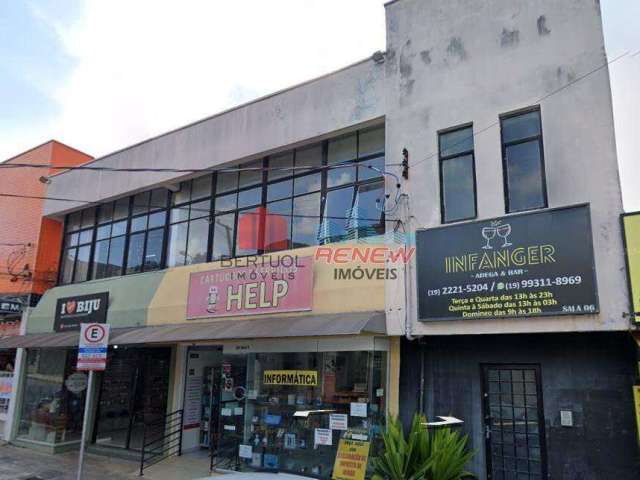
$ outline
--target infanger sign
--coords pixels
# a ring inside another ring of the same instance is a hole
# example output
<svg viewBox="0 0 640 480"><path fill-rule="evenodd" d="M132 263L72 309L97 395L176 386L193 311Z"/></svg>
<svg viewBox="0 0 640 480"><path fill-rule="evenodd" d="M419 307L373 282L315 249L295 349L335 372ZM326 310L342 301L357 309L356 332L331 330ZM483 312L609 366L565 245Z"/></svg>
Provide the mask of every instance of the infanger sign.
<svg viewBox="0 0 640 480"><path fill-rule="evenodd" d="M502 218L442 227L417 232L417 247L419 310L420 319L424 321L455 319L531 317L549 315L594 314L598 312L598 304L589 207L584 205L508 216Z"/></svg>
<svg viewBox="0 0 640 480"><path fill-rule="evenodd" d="M107 291L98 293L80 296L61 298L57 300L54 326L54 330L58 332L74 330L79 330L82 323L105 323L107 314L109 295Z"/></svg>

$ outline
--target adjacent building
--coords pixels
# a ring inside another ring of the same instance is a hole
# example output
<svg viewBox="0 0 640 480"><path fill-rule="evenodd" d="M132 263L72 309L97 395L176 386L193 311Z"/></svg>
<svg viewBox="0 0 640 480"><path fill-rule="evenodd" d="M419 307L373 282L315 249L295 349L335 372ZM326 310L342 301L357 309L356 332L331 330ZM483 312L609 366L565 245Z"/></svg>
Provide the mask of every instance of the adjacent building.
<svg viewBox="0 0 640 480"><path fill-rule="evenodd" d="M30 307L35 306L42 295L47 289L56 285L60 250L62 239L62 221L43 217L43 206L47 191L47 183L38 179L57 173L59 167L74 166L89 161L92 157L56 141L49 141L12 158L2 163L2 188L0 201L0 337L19 335L21 331L23 313ZM10 434L7 419L10 414L11 400L14 393L14 372L17 360L15 349L0 349L0 436L5 437Z"/></svg>
<svg viewBox="0 0 640 480"><path fill-rule="evenodd" d="M1 346L26 349L11 441L54 451L78 447L83 414L90 416L92 449L109 452L144 452L150 426L178 416L183 452L212 449L215 467L245 470L268 468L330 479L340 438L349 437L376 456L386 414L408 419L415 412L459 417L476 453L469 469L480 478L636 478L637 440L632 390L637 373L620 217L622 210L608 72L598 1L491 2L394 0L386 5L387 49L362 62L113 153L51 178L49 197L72 197L76 202L45 201L44 217L64 223L58 281L29 312L26 335L0 341ZM112 329L107 369L100 376L91 410L83 413L87 379L75 369L80 321L108 322ZM141 172L111 170L107 167L146 169Z"/></svg>

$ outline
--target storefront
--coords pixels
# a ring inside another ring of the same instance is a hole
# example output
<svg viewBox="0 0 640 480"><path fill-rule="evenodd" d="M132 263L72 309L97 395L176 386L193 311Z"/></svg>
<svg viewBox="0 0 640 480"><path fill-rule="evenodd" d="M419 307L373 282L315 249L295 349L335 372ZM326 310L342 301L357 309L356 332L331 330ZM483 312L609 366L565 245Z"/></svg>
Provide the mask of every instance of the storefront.
<svg viewBox="0 0 640 480"><path fill-rule="evenodd" d="M12 348L4 349L0 348L0 439L5 438L6 433L5 429L12 399L14 394L14 373L16 361L16 350ZM20 334L20 330L24 299L19 296L11 295L0 295L0 338L12 336Z"/></svg>
<svg viewBox="0 0 640 480"><path fill-rule="evenodd" d="M288 253L176 268L163 271L59 287L48 291L30 317L26 335L13 340L11 346L28 348L27 365L23 374L23 394L16 416L19 427L14 441L26 446L37 445L56 452L78 445L86 386L82 373L74 371L78 321L73 316L92 305L91 315L112 325L107 370L98 376L96 401L92 408L92 448L96 451L126 450L140 452L145 427L162 421L166 414L183 411L182 452L211 450L214 468L243 470L266 469L303 473L320 478L330 478L341 439L350 438L366 447L367 459L377 453L386 415L397 413L398 399L399 340L387 336L384 309L384 276L339 279L332 263L315 260L315 247ZM339 265L343 271L355 266L349 262Z"/></svg>

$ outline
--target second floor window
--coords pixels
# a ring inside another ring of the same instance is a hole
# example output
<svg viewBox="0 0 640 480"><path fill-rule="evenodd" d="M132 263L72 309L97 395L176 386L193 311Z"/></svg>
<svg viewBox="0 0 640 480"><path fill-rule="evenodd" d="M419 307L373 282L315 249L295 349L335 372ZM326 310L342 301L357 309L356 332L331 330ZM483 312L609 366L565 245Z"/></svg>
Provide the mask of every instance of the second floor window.
<svg viewBox="0 0 640 480"><path fill-rule="evenodd" d="M439 134L439 151L441 194L441 215L443 223L472 219L476 217L476 197L474 151L474 139L472 125L443 132Z"/></svg>
<svg viewBox="0 0 640 480"><path fill-rule="evenodd" d="M223 259L368 237L385 233L385 220L381 202L384 198L384 127L374 127L267 157L179 183L174 189L160 188L99 205L67 216L64 251L62 255L60 283L72 283Z"/></svg>
<svg viewBox="0 0 640 480"><path fill-rule="evenodd" d="M503 116L501 120L502 151L503 159L505 199L507 213L515 212L547 207L547 197L544 166L541 121L539 109L527 112Z"/></svg>

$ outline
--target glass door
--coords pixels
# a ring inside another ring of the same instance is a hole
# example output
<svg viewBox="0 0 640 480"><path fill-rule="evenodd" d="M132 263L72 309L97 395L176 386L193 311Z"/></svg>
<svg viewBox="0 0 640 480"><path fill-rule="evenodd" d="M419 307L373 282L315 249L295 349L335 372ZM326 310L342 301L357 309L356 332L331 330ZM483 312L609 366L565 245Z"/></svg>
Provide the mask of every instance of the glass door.
<svg viewBox="0 0 640 480"><path fill-rule="evenodd" d="M162 419L166 413L171 352L170 348L156 348L150 349L138 348L110 350L106 370L103 374L100 389L94 441L97 445L136 450L141 449L145 423L151 423Z"/></svg>

